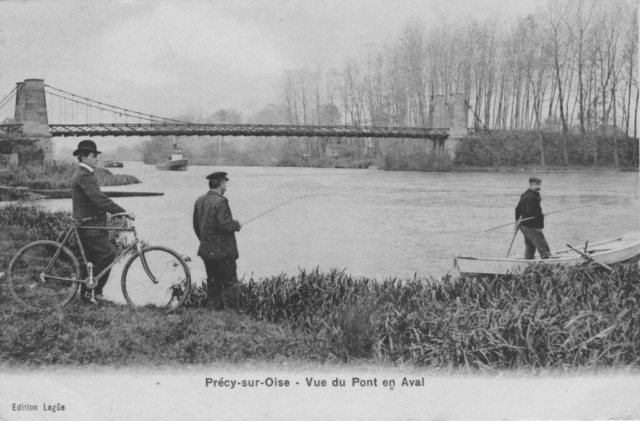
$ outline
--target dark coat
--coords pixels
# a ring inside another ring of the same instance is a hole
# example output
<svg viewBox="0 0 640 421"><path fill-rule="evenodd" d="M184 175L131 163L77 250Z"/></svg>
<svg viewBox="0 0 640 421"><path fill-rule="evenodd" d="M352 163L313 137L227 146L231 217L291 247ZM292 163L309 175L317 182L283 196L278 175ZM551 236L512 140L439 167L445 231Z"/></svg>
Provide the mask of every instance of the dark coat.
<svg viewBox="0 0 640 421"><path fill-rule="evenodd" d="M239 255L235 235L235 231L240 231L240 226L239 222L233 219L227 199L217 192L213 191L209 191L208 193L198 198L194 206L193 225L196 235L200 241L200 245L198 251L198 255L205 260L217 260L221 261L233 259L234 260L238 259Z"/></svg>
<svg viewBox="0 0 640 421"><path fill-rule="evenodd" d="M534 217L534 218L521 223L522 226L541 229L544 228L544 216L541 207L541 197L539 192L529 189L522 194L519 202L515 210L515 216L517 221L521 216L524 219Z"/></svg>
<svg viewBox="0 0 640 421"><path fill-rule="evenodd" d="M107 212L112 214L125 212L125 209L119 206L103 193L101 191L96 178L92 172L79 165L72 179L72 184L71 189L72 197L73 217L79 220L86 218L96 218L81 225L86 226L107 227ZM83 237L101 236L109 234L106 230L94 230L80 229L79 232Z"/></svg>

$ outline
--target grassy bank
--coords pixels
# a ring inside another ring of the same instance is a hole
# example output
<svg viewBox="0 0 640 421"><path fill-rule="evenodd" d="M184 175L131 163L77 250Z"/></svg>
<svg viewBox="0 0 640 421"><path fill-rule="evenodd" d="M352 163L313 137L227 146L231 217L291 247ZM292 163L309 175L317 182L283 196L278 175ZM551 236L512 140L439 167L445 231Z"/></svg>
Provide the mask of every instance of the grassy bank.
<svg viewBox="0 0 640 421"><path fill-rule="evenodd" d="M518 276L427 279L389 279L382 282L338 272L303 271L295 276L282 275L243 282L241 290L241 314L207 311L196 298L189 306L170 316L150 308L135 312L125 306L111 305L97 308L74 302L60 311L48 314L26 311L13 302L3 285L0 297L0 321L3 326L0 342L0 364L12 366L53 364L72 365L172 365L229 362L296 360L314 362L358 362L455 369L461 368L486 371L506 369L530 370L547 369L622 367L637 369L640 364L640 271L636 262L617 266L612 274L592 268L556 269L542 267ZM24 211L23 224L34 218L32 229L4 225L0 239L2 272L6 271L8 259L23 241L53 234L56 228L48 228L60 215L34 217L36 211ZM0 223L7 223L6 210L0 208ZM198 284L193 290L202 298L202 288Z"/></svg>
<svg viewBox="0 0 640 421"><path fill-rule="evenodd" d="M5 171L0 171L0 186L8 187L0 190L0 201L29 199L29 189L42 190L68 190L71 186L71 180L77 167L76 163L63 163L41 164L33 163L25 166L12 167ZM104 168L96 168L95 173L97 180L101 186L115 186L141 183L137 178L129 175L115 174Z"/></svg>

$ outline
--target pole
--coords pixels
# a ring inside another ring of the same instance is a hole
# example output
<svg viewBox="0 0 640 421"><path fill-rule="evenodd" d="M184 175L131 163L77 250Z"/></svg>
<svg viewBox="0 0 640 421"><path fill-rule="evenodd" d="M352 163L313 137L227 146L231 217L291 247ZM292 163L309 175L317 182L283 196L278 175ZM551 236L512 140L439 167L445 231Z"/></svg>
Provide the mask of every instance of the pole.
<svg viewBox="0 0 640 421"><path fill-rule="evenodd" d="M579 209L581 208L593 206L600 205L613 202L620 200L621 199L616 199L612 200L585 205L580 206L561 210L551 212L544 214L546 216L557 213L565 212L571 210ZM483 232L487 232L513 224L515 222L509 222L511 223L503 224L486 230ZM530 218L525 218L519 221L520 222L521 222L535 218L536 217L528 217Z"/></svg>
<svg viewBox="0 0 640 421"><path fill-rule="evenodd" d="M508 258L513 245L517 234L519 230L519 224L522 220L522 217L520 217L516 223L517 223L514 234L512 239L507 253L506 256Z"/></svg>

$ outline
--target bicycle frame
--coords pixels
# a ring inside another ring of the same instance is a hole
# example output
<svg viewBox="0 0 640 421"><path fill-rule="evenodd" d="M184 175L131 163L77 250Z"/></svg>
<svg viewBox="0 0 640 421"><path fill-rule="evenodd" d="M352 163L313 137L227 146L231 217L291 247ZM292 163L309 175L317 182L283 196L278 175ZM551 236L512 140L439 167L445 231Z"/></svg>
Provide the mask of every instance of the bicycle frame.
<svg viewBox="0 0 640 421"><path fill-rule="evenodd" d="M85 227L74 223L69 228L54 255L41 276L45 276L51 268L72 235L74 235L80 249L81 259L87 271L88 277L85 279L80 279L64 278L47 275L51 279L61 280L85 284L87 288L92 290L98 285L98 281L121 260L135 248L136 252L140 254L141 262L146 274L147 274L153 283L158 283L156 277L151 273L142 250L146 243L137 237L137 232L135 226L125 227ZM108 231L129 231L134 233L134 241L118 254L112 263L96 276L93 275L93 265L88 260L77 229L102 229Z"/></svg>

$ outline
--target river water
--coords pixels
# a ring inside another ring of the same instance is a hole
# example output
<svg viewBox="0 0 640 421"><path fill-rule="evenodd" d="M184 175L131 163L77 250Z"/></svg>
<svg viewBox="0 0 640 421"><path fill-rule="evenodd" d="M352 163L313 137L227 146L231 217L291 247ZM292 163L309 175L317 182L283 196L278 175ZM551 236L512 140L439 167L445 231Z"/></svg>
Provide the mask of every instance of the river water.
<svg viewBox="0 0 640 421"><path fill-rule="evenodd" d="M238 276L247 279L281 274L296 275L300 269L311 270L317 267L324 271L335 268L353 275L378 278L439 277L449 272L456 274L453 264L453 254L504 258L514 233L510 226L484 233L489 228L512 221L520 194L527 190L530 173L434 173L339 169L252 167L215 167L193 166L185 172L157 171L155 167L136 162L126 162L123 169L109 169L114 173L130 174L140 179L142 184L104 188L104 190L162 192L164 196L120 198L114 200L136 216L139 236L153 244L167 246L192 257L190 265L193 280L198 283L206 277L202 261L196 256L198 241L192 229L193 203L208 190L206 175L214 171L228 171L229 179L227 195L234 218L243 222L285 202L304 196L267 213L246 225L236 236L239 245ZM639 173L605 173L537 173L542 179L543 212L551 212L616 199L613 203L582 208L550 215L545 220L545 234L552 250L615 237L626 232L640 230ZM71 209L71 199L41 201L48 210ZM521 254L524 249L522 234L518 234L511 252ZM118 287L120 264L112 275L109 289Z"/></svg>

